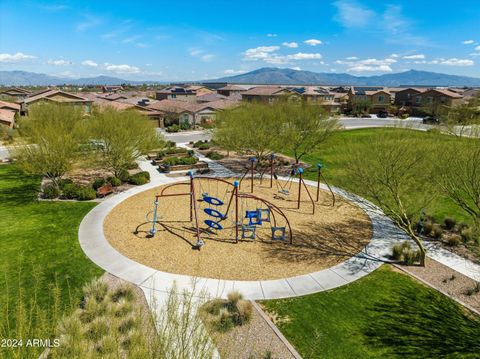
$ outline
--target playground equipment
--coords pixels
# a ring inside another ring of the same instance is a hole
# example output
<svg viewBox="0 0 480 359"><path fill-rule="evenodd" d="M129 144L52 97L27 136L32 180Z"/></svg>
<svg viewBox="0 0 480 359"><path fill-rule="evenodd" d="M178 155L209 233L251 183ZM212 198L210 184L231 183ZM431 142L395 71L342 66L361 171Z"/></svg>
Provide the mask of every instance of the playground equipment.
<svg viewBox="0 0 480 359"><path fill-rule="evenodd" d="M162 197L176 197L187 196L189 203L189 220L194 222L196 242L194 247L200 249L205 243L204 239L207 239L209 234L216 234L221 231L226 231L230 230L234 232L235 244L241 239L255 240L258 228L268 224L271 228L271 240L286 240L288 231L289 242L292 243L292 230L288 218L280 208L268 201L252 194L243 193L239 191L240 181L229 182L221 178L202 176L195 176L189 171L189 181L171 184L164 187L160 193L155 196L153 212L152 227L149 233L151 238L158 232L156 227L159 223L159 204ZM222 199L218 192L215 196L202 189L202 181L211 182L222 183L227 185ZM199 213L204 205L203 213L209 217L201 223L207 228L200 228ZM168 193L170 189L175 187L188 187L188 190L177 193ZM253 200L258 204L255 209L245 209L244 207ZM195 186L197 182L201 192L201 197L197 198ZM245 213L245 217L241 217L240 213Z"/></svg>

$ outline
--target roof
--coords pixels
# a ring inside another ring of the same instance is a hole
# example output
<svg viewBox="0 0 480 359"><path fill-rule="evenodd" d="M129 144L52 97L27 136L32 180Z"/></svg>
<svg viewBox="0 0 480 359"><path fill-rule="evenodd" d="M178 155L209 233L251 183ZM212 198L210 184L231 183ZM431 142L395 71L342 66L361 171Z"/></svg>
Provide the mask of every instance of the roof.
<svg viewBox="0 0 480 359"><path fill-rule="evenodd" d="M51 97L58 95L65 96L63 97L70 98L64 102L91 102L91 100L85 97L83 97L73 94L59 90L50 90L34 95L36 96L31 96L22 101L25 103L29 103L34 102L41 99L47 99L51 100L56 101L55 99L51 99Z"/></svg>
<svg viewBox="0 0 480 359"><path fill-rule="evenodd" d="M222 99L220 100L214 101L203 104L202 110L204 108L205 108L209 107L215 110L222 110L224 109L233 107L239 104L239 101L232 100L226 99Z"/></svg>
<svg viewBox="0 0 480 359"><path fill-rule="evenodd" d="M31 93L31 91L22 88L12 87L14 88L9 88L2 91L0 92L3 93L12 92L16 92L20 94L24 94L26 95Z"/></svg>
<svg viewBox="0 0 480 359"><path fill-rule="evenodd" d="M246 91L246 89L237 85L227 85L223 87L217 89L218 92L218 90L231 91Z"/></svg>
<svg viewBox="0 0 480 359"><path fill-rule="evenodd" d="M435 92L448 97L453 98L462 98L463 96L459 94L454 92L447 89L431 89L426 91L422 94L426 94L431 92Z"/></svg>
<svg viewBox="0 0 480 359"><path fill-rule="evenodd" d="M13 124L15 121L15 111L13 111L6 109L0 109L0 121L10 123L8 124Z"/></svg>
<svg viewBox="0 0 480 359"><path fill-rule="evenodd" d="M377 92L381 90L384 90L384 87L352 87L351 90L353 94L358 95L367 95L366 91L371 92Z"/></svg>
<svg viewBox="0 0 480 359"><path fill-rule="evenodd" d="M120 99L119 98L118 102L135 105L146 106L153 103L158 102L157 100L154 100L147 97L130 97L132 98Z"/></svg>
<svg viewBox="0 0 480 359"><path fill-rule="evenodd" d="M241 95L263 96L269 96L274 95L280 92L287 91L289 91L288 90L279 86L257 86L259 87L254 87L248 90Z"/></svg>
<svg viewBox="0 0 480 359"><path fill-rule="evenodd" d="M186 90L196 91L200 89L206 88L206 86L198 85L190 85L185 87Z"/></svg>
<svg viewBox="0 0 480 359"><path fill-rule="evenodd" d="M177 86L172 86L174 87L168 87L157 92L158 93L176 94L181 95L194 95L194 94L193 90L192 90Z"/></svg>
<svg viewBox="0 0 480 359"><path fill-rule="evenodd" d="M380 90L365 91L365 95L370 96L380 93L385 93L389 95L391 94L386 89L382 89Z"/></svg>
<svg viewBox="0 0 480 359"><path fill-rule="evenodd" d="M21 107L20 104L4 101L0 101L0 109L13 109L11 110L19 111Z"/></svg>
<svg viewBox="0 0 480 359"><path fill-rule="evenodd" d="M210 94L206 94L198 96L197 97L197 101L202 102L208 102L215 101L228 98L226 96L215 93L208 93Z"/></svg>
<svg viewBox="0 0 480 359"><path fill-rule="evenodd" d="M162 100L146 106L146 108L164 112L171 112L176 113L189 112L193 113L197 111L198 105L186 101L166 100Z"/></svg>
<svg viewBox="0 0 480 359"><path fill-rule="evenodd" d="M113 93L103 96L98 96L103 98L111 101L113 100L126 99L129 97L124 94L117 94Z"/></svg>
<svg viewBox="0 0 480 359"><path fill-rule="evenodd" d="M427 91L429 89L425 88L418 88L411 87L407 88L403 88L403 89L396 92L396 94L401 93L399 92L413 91L417 93L422 93Z"/></svg>

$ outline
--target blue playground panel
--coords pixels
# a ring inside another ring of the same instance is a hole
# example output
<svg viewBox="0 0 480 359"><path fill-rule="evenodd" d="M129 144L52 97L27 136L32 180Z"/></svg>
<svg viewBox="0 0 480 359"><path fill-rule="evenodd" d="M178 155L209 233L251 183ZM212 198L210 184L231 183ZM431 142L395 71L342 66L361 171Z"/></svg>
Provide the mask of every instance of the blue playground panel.
<svg viewBox="0 0 480 359"><path fill-rule="evenodd" d="M217 218L224 218L224 215L220 212L212 208L205 208L204 211L207 215Z"/></svg>
<svg viewBox="0 0 480 359"><path fill-rule="evenodd" d="M272 232L272 236L271 239L274 240L280 240L284 241L286 238L286 232L285 227L271 227Z"/></svg>
<svg viewBox="0 0 480 359"><path fill-rule="evenodd" d="M217 198L209 196L203 196L203 200L208 203L215 206L220 206L224 204L224 202Z"/></svg>
<svg viewBox="0 0 480 359"><path fill-rule="evenodd" d="M255 211L246 211L245 219L246 217L249 221L249 225L251 226L254 225L261 225L262 223L261 219L259 218L259 214L257 210L253 210Z"/></svg>
<svg viewBox="0 0 480 359"><path fill-rule="evenodd" d="M222 230L223 228L224 227L220 224L214 221L210 220L205 220L204 223L209 227L216 230Z"/></svg>
<svg viewBox="0 0 480 359"><path fill-rule="evenodd" d="M241 229L242 231L242 239L255 239L256 237L256 226L254 225L242 225Z"/></svg>

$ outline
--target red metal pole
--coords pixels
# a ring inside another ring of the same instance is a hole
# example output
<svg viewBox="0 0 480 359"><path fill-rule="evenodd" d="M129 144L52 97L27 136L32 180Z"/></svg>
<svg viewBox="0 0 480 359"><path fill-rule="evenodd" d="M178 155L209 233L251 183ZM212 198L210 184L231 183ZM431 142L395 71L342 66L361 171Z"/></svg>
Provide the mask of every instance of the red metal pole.
<svg viewBox="0 0 480 359"><path fill-rule="evenodd" d="M318 169L317 184L316 198L316 202L320 201L319 200L320 183L321 171L321 169Z"/></svg>
<svg viewBox="0 0 480 359"><path fill-rule="evenodd" d="M273 173L274 159L273 154L270 159L270 188L274 187L273 186Z"/></svg>
<svg viewBox="0 0 480 359"><path fill-rule="evenodd" d="M198 215L196 205L195 196L195 192L193 184L193 174L190 170L189 175L190 177L192 182L192 186L191 189L192 189L191 193L191 197L193 204L193 208L195 215L195 220L197 236L197 240L200 240L200 230L198 222Z"/></svg>
<svg viewBox="0 0 480 359"><path fill-rule="evenodd" d="M297 209L300 209L301 190L302 184L302 177L303 169L299 168L299 183L298 196L298 200Z"/></svg>
<svg viewBox="0 0 480 359"><path fill-rule="evenodd" d="M252 159L251 164L251 193L253 193L253 189L254 173L254 162Z"/></svg>
<svg viewBox="0 0 480 359"><path fill-rule="evenodd" d="M235 195L235 219L236 237L236 243L238 243L238 235L239 230L238 225L239 225L238 216L238 182L236 181L234 182L235 188L234 187Z"/></svg>
<svg viewBox="0 0 480 359"><path fill-rule="evenodd" d="M194 220L193 219L193 203L195 199L194 200L192 193L193 195L194 190L193 186L193 176L190 176L190 221Z"/></svg>

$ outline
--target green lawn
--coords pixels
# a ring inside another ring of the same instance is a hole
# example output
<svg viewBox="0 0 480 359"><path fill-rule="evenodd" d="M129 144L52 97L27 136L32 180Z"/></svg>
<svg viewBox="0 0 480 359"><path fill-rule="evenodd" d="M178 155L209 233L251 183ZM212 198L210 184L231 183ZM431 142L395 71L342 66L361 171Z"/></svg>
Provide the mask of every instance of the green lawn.
<svg viewBox="0 0 480 359"><path fill-rule="evenodd" d="M349 285L326 292L292 299L266 301L261 303L269 310L278 313L283 322L277 326L305 359L312 358L443 358L477 358L480 351L480 318L468 314L458 305L446 297L403 274L395 272L385 265L373 273Z"/></svg>
<svg viewBox="0 0 480 359"><path fill-rule="evenodd" d="M92 263L84 254L79 246L77 233L79 224L88 211L94 207L95 203L55 202L40 202L36 200L40 182L40 178L27 176L21 172L13 165L0 165L0 306L1 328L0 336L14 338L19 335L16 325L18 303L24 303L27 308L36 307L45 317L46 321L51 320L52 313L61 313L69 308L69 305L81 299L81 289L85 282L101 275L103 271ZM49 337L50 333L42 333L41 338ZM36 315L32 320L35 324Z"/></svg>
<svg viewBox="0 0 480 359"><path fill-rule="evenodd" d="M306 172L306 177L316 181L316 164L320 162L326 166L324 174L330 184L343 188L355 193L355 189L347 179L346 172L347 161L344 153L346 149L354 144L361 151L362 146L370 146L372 138L382 132L389 134L400 131L408 132L411 137L416 137L426 141L442 141L445 146L452 143L455 139L453 136L441 135L414 130L391 128L369 128L363 129L340 131L331 137L322 146L320 150L303 157L302 160L315 166ZM438 196L427 206L427 213L433 216L439 222L443 221L445 216L452 216L459 221L465 221L470 223L471 219L450 200L442 196ZM465 139L465 141L473 141L470 139Z"/></svg>

